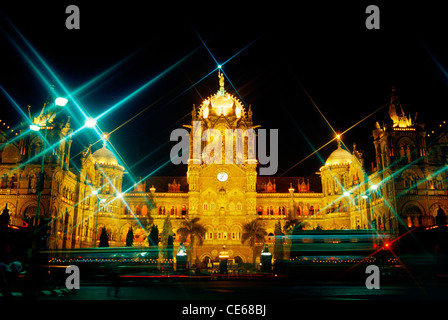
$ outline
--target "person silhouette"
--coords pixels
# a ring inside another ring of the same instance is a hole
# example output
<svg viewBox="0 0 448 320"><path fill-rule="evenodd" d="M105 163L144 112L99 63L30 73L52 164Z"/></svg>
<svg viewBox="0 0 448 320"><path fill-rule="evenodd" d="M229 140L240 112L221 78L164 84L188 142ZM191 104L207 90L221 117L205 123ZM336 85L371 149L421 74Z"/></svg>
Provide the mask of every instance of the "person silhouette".
<svg viewBox="0 0 448 320"><path fill-rule="evenodd" d="M6 226L9 222L10 219L9 210L7 207L7 203L4 208L1 215L0 216L0 224Z"/></svg>
<svg viewBox="0 0 448 320"><path fill-rule="evenodd" d="M446 215L444 211L439 204L439 207L437 211L436 220L436 224L439 226L445 225L446 223Z"/></svg>

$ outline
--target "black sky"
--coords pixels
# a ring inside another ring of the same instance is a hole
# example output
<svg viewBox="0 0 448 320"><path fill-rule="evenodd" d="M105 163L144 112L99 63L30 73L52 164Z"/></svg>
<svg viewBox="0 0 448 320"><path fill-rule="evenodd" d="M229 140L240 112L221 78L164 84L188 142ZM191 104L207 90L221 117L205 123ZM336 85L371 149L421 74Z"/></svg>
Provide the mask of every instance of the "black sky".
<svg viewBox="0 0 448 320"><path fill-rule="evenodd" d="M447 118L448 79L442 68L448 68L448 49L445 44L448 28L442 7L428 2L423 5L375 3L331 4L316 1L312 4L255 2L250 4L219 2L212 5L185 3L181 5L169 2L162 5L142 2L122 2L119 6L113 2L41 2L1 4L0 63L0 84L25 112L29 103L33 112L38 112L48 92L8 38L12 38L39 67L44 70L14 30L8 20L20 31L47 63L69 90L74 90L128 56L126 61L90 88L76 96L80 104L91 116L95 117L185 57L182 62L97 123L103 131L111 131L148 106L153 106L110 136L111 140L134 177L145 176L169 160L169 152L174 143L169 141L170 131L189 123L192 104L199 105L203 98L215 93L219 85L216 72L186 91L192 85L216 68L216 63L199 38L203 39L216 60L223 63L242 49L248 47L223 66L224 70L244 102L252 105L255 123L267 129L279 129L280 174L332 138L333 133L302 89L302 85L336 131L341 132L389 101L392 85L396 87L405 112L414 115L418 112L417 121L431 128ZM365 150L367 167L371 160L373 148L371 132L376 121L382 122L388 110L384 109L344 135L343 140L350 150L354 141ZM309 176L322 165L319 156L324 160L336 147L335 142L290 171L287 175ZM14 126L21 121L21 116L2 93L0 97L1 119ZM70 3L80 7L81 30L67 30L65 26L65 9ZM380 9L380 30L367 30L365 26L365 8L370 4L377 4ZM80 147L96 140L96 136L83 133L74 139L72 156L79 152ZM158 175L184 175L187 168L168 165L153 174ZM73 122L82 122L82 117L75 111ZM227 91L237 94L227 80ZM52 82L47 72L42 72Z"/></svg>

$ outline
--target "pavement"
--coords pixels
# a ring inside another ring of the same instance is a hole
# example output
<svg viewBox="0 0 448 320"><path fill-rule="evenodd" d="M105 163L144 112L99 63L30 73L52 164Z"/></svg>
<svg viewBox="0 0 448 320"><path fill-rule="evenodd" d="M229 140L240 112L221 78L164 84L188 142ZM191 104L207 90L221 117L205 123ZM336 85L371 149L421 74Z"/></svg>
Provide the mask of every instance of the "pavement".
<svg viewBox="0 0 448 320"><path fill-rule="evenodd" d="M73 294L60 296L42 296L38 299L45 300L149 300L155 301L168 300L229 300L236 301L253 300L262 301L267 299L272 300L399 300L448 300L448 284L444 281L437 283L432 283L421 282L401 284L389 284L381 285L379 289L367 289L365 285L341 283L291 283L287 281L274 281L270 282L254 280L248 281L237 281L219 280L217 281L181 281L126 284L117 288L115 285L81 285L79 290L74 290Z"/></svg>
<svg viewBox="0 0 448 320"><path fill-rule="evenodd" d="M73 293L73 291L65 288L60 289L42 290L38 292L37 297L37 298L46 297L59 297L69 295ZM17 292L13 291L13 292L4 293L0 293L0 299L4 299L23 298L27 298L26 294L22 292Z"/></svg>

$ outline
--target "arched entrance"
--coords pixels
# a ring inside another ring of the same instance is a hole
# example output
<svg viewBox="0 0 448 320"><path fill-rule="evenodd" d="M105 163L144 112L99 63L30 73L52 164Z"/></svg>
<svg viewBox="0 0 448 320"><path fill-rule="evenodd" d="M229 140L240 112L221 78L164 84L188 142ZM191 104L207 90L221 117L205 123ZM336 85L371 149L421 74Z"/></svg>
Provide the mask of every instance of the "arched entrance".
<svg viewBox="0 0 448 320"><path fill-rule="evenodd" d="M404 223L406 224L408 228L416 227L421 226L422 222L423 211L422 210L417 204L412 203L407 205L403 208L402 214Z"/></svg>

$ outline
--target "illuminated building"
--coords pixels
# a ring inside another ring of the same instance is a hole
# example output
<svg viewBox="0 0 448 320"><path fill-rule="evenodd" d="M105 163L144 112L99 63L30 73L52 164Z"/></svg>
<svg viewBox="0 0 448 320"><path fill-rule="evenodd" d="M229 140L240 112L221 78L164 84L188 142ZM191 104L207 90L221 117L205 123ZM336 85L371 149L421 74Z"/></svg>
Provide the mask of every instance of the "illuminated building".
<svg viewBox="0 0 448 320"><path fill-rule="evenodd" d="M92 153L87 149L83 154L80 168L69 168L70 138L65 139L71 131L69 119L55 118L47 128L49 143L59 145L45 153L45 179L41 202L41 218L50 219L51 235L48 242L50 248L92 247L95 233L98 241L103 227L107 230L110 246L125 246L128 229L133 228L135 246L147 245L144 225L136 223L136 218L155 224L161 233L168 215L174 234L185 219L197 217L206 230L203 245L195 247L194 257L206 263L219 257L219 252L224 245L230 260L252 262L253 250L248 244L242 244L243 225L254 220L262 221L267 233L266 240L273 250L276 224L299 223L306 229L365 229L374 228L398 233L409 227L434 225L439 209L448 212L447 177L448 142L447 131L442 132L426 145L427 136L424 127L405 115L394 89L389 107L388 120L381 124L377 123L373 132L376 159L370 174L366 172L363 153L354 145L350 153L339 139L336 147L319 171L320 176L294 177L257 176L257 159L251 157L246 144L243 154L233 153L234 159L242 156L241 163L205 164L202 159L195 159L192 147L185 176L169 177L151 177L135 184L134 189L121 195L124 169L106 145ZM7 205L13 219L34 217L37 203L36 184L40 160L39 155L43 148L42 136L37 133L21 131L16 141L10 142L16 137L3 130L2 134L1 165L0 211ZM220 74L218 91L204 100L198 108L193 106L191 130L195 121L200 122L202 129L216 129L224 135L226 129L248 129L256 127L252 121L252 110L224 89L224 77ZM176 234L174 246L179 246L179 238ZM261 252L261 242L256 249Z"/></svg>

